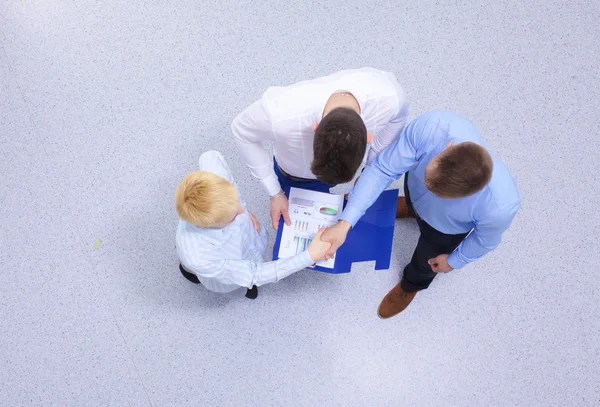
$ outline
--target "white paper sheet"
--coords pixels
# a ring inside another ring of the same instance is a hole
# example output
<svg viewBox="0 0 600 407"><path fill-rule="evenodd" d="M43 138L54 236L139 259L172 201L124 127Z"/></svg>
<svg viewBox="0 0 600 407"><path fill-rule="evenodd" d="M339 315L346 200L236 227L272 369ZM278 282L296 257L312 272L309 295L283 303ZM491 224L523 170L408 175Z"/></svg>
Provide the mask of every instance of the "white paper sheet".
<svg viewBox="0 0 600 407"><path fill-rule="evenodd" d="M343 208L343 195L337 195L300 189L291 187L289 197L289 212L291 220L291 227L284 224L278 256L281 258L287 258L303 252L307 248L316 232L322 227L328 227L334 225L338 220ZM335 258L317 263L320 266L333 269L335 262Z"/></svg>

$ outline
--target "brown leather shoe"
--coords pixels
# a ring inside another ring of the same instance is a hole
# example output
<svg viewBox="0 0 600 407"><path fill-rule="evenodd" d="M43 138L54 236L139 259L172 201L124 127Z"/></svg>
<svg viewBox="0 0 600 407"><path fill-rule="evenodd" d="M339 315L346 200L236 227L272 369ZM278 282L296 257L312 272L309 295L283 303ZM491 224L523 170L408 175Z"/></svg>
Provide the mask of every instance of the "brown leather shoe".
<svg viewBox="0 0 600 407"><path fill-rule="evenodd" d="M403 196L399 196L398 198L396 212L396 218L414 218L416 217L414 212L409 208L406 202L406 198Z"/></svg>
<svg viewBox="0 0 600 407"><path fill-rule="evenodd" d="M390 318L405 310L417 294L416 292L405 292L401 287L401 283L398 283L383 299L378 309L378 316L383 319Z"/></svg>

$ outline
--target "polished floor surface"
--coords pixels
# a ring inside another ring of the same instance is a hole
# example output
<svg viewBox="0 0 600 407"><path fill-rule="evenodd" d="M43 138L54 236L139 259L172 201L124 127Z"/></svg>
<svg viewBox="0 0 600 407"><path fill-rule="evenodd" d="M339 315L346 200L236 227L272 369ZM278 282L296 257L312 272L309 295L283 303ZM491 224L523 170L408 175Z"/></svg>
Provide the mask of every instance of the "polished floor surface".
<svg viewBox="0 0 600 407"><path fill-rule="evenodd" d="M0 0L0 406L360 406L600 406L599 160L600 146L600 4L596 1L381 0L377 1L182 1ZM263 287L257 301L223 299L187 282L178 272L174 243L176 216L173 206L174 189L185 174L196 169L199 154L211 148L224 153L250 207L264 223L269 218L265 195L242 161L229 128L232 119L271 85L282 85L361 65L393 71L412 100L411 119L430 109L447 109L469 116L481 131L492 152L508 166L518 183L524 204L498 250L462 270L441 276L400 316L383 322L375 314L380 300L394 286L417 241L417 226L409 221L397 221L391 270L375 271L372 263L356 264L351 274L335 276L305 270L278 284Z"/></svg>

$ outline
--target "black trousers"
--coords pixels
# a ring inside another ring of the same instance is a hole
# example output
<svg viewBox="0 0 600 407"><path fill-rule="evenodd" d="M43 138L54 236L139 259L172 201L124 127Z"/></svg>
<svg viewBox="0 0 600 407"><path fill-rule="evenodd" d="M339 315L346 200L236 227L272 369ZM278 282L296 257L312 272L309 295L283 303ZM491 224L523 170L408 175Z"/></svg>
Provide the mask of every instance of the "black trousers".
<svg viewBox="0 0 600 407"><path fill-rule="evenodd" d="M469 234L467 233L453 235L445 234L436 230L420 218L412 206L407 181L409 174L405 174L404 189L407 205L415 212L420 231L420 236L411 260L409 264L405 267L401 284L402 289L406 292L415 292L420 290L427 289L437 274L433 271L427 261L441 254L451 254L465 238Z"/></svg>

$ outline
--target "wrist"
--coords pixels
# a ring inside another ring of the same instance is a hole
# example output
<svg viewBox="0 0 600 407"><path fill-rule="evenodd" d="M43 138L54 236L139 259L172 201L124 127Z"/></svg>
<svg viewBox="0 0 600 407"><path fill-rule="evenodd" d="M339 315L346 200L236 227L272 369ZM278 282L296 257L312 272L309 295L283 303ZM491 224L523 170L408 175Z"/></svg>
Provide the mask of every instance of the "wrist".
<svg viewBox="0 0 600 407"><path fill-rule="evenodd" d="M276 194L270 196L269 199L274 199L282 196L286 196L285 195L284 191L280 189Z"/></svg>
<svg viewBox="0 0 600 407"><path fill-rule="evenodd" d="M449 255L446 260L449 266L453 269L460 269L466 265L466 262L461 261L456 253L456 251L455 251Z"/></svg>
<svg viewBox="0 0 600 407"><path fill-rule="evenodd" d="M354 206L357 205L352 201L353 197L349 196L348 202L342 214L339 219L340 222L343 221L349 224L351 229L355 225L362 216L364 212Z"/></svg>
<svg viewBox="0 0 600 407"><path fill-rule="evenodd" d="M347 221L343 220L339 220L338 223L339 226L340 224L340 228L341 228L347 232L352 228L352 225Z"/></svg>

